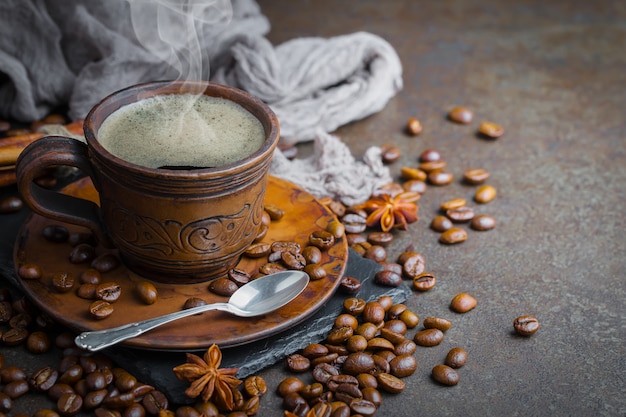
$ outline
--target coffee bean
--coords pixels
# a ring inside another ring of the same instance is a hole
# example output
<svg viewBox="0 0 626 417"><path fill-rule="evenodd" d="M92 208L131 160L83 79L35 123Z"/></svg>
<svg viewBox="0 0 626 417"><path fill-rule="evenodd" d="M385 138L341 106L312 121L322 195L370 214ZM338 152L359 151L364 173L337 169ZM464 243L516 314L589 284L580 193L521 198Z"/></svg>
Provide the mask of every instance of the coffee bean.
<svg viewBox="0 0 626 417"><path fill-rule="evenodd" d="M356 377L352 375L346 374L340 374L338 375L334 375L330 377L326 384L327 388L331 391L336 392L339 386L345 384L354 386L358 388L358 381Z"/></svg>
<svg viewBox="0 0 626 417"><path fill-rule="evenodd" d="M9 365L0 369L0 380L3 384L7 384L14 381L25 380L27 379L27 375L25 371L18 367L13 365Z"/></svg>
<svg viewBox="0 0 626 417"><path fill-rule="evenodd" d="M450 184L454 179L454 175L450 172L443 169L438 169L440 170L435 170L429 173L427 179L430 184L437 186L444 186Z"/></svg>
<svg viewBox="0 0 626 417"><path fill-rule="evenodd" d="M63 293L67 292L73 289L75 282L74 277L67 272L61 272L53 275L52 280L52 287L57 291Z"/></svg>
<svg viewBox="0 0 626 417"><path fill-rule="evenodd" d="M81 396L75 393L66 393L59 398L57 402L57 408L60 414L64 416L72 416L78 413L81 409L83 405L83 400Z"/></svg>
<svg viewBox="0 0 626 417"><path fill-rule="evenodd" d="M384 270L388 271L393 272L399 275L402 275L402 265L399 264L395 262L391 262L385 261L383 262L379 262L379 264L383 269Z"/></svg>
<svg viewBox="0 0 626 417"><path fill-rule="evenodd" d="M364 309L366 304L365 300L359 298L353 297L344 299L343 306L344 310L351 314L356 315L361 314Z"/></svg>
<svg viewBox="0 0 626 417"><path fill-rule="evenodd" d="M308 243L319 248L320 250L325 251L331 248L334 244L335 240L334 236L330 233L324 230L318 230L320 231L315 231L309 236Z"/></svg>
<svg viewBox="0 0 626 417"><path fill-rule="evenodd" d="M371 232L367 237L368 242L375 246L380 246L384 247L388 245L393 241L394 237L393 233L387 232Z"/></svg>
<svg viewBox="0 0 626 417"><path fill-rule="evenodd" d="M92 268L102 273L108 272L116 268L120 263L119 259L114 254L108 253L107 254L103 254L99 256L92 260L91 264L91 268Z"/></svg>
<svg viewBox="0 0 626 417"><path fill-rule="evenodd" d="M474 216L474 212L472 208L467 206L463 206L457 208L451 209L446 211L446 216L452 221L457 223L470 221Z"/></svg>
<svg viewBox="0 0 626 417"><path fill-rule="evenodd" d="M29 391L29 383L25 380L15 380L17 381L12 381L8 383L2 388L2 392L14 400L19 397L23 396L25 394Z"/></svg>
<svg viewBox="0 0 626 417"><path fill-rule="evenodd" d="M103 300L97 300L91 303L89 307L89 311L92 316L97 319L104 319L111 315L114 311L114 307L108 302Z"/></svg>
<svg viewBox="0 0 626 417"><path fill-rule="evenodd" d="M256 396L261 397L267 393L267 384L263 377L255 375L247 377L244 381L244 384L243 384L245 392L250 396Z"/></svg>
<svg viewBox="0 0 626 417"><path fill-rule="evenodd" d="M42 275L42 271L40 266L35 264L30 263L21 264L18 268L18 275L23 279L39 279Z"/></svg>
<svg viewBox="0 0 626 417"><path fill-rule="evenodd" d="M318 247L314 246L306 246L302 251L302 255L305 259L307 264L319 264L322 260L322 253L321 251Z"/></svg>
<svg viewBox="0 0 626 417"><path fill-rule="evenodd" d="M534 334L538 330L540 326L538 319L536 317L529 315L523 315L525 316L520 316L515 319L513 324L515 332L523 336L530 336Z"/></svg>
<svg viewBox="0 0 626 417"><path fill-rule="evenodd" d="M102 277L100 272L95 269L91 268L89 268L81 273L79 276L79 282L87 284L100 284Z"/></svg>
<svg viewBox="0 0 626 417"><path fill-rule="evenodd" d="M446 365L441 364L434 366L431 373L434 380L442 384L450 386L457 385L459 381L459 376L457 372L452 368Z"/></svg>
<svg viewBox="0 0 626 417"><path fill-rule="evenodd" d="M485 121L481 122L478 128L478 132L484 136L495 139L498 138L504 134L504 129L500 126L492 122Z"/></svg>
<svg viewBox="0 0 626 417"><path fill-rule="evenodd" d="M145 280L140 280L142 281L137 282L135 286L135 291L139 299L145 304L149 305L153 304L157 301L158 297L158 291L153 283Z"/></svg>
<svg viewBox="0 0 626 417"><path fill-rule="evenodd" d="M406 166L401 168L400 172L401 178L411 181L420 181L422 182L426 180L427 176L426 172L416 167L410 167Z"/></svg>
<svg viewBox="0 0 626 417"><path fill-rule="evenodd" d="M437 215L439 216L435 216L431 222L430 227L434 230L441 233L446 231L452 228L453 224L451 220L447 217L442 215Z"/></svg>
<svg viewBox="0 0 626 417"><path fill-rule="evenodd" d="M471 221L470 226L473 229L479 231L486 231L495 228L496 224L495 219L491 216L485 214L475 215Z"/></svg>
<svg viewBox="0 0 626 417"><path fill-rule="evenodd" d="M341 239L345 234L345 226L339 221L335 219L332 219L328 224L326 227L326 231L332 234L335 239Z"/></svg>
<svg viewBox="0 0 626 417"><path fill-rule="evenodd" d="M467 238L467 233L464 229L457 227L452 227L446 231L441 234L439 240L442 243L450 245L464 242Z"/></svg>
<svg viewBox="0 0 626 417"><path fill-rule="evenodd" d="M362 314L363 321L368 322L375 324L382 323L385 318L385 311L383 307L378 301L367 302Z"/></svg>
<svg viewBox="0 0 626 417"><path fill-rule="evenodd" d="M22 343L28 339L29 332L26 328L18 327L14 327L7 330L2 334L1 339L5 346L16 346Z"/></svg>
<svg viewBox="0 0 626 417"><path fill-rule="evenodd" d="M467 351L460 347L455 347L450 350L446 356L444 363L452 368L459 368L465 365L467 358Z"/></svg>
<svg viewBox="0 0 626 417"><path fill-rule="evenodd" d="M305 266L303 270L307 274L312 281L323 279L327 277L327 272L325 268L321 265L316 263L312 263Z"/></svg>
<svg viewBox="0 0 626 417"><path fill-rule="evenodd" d="M399 343L403 340L408 328L406 324L402 320L398 319L388 319L381 330L381 336L391 341L394 345ZM400 335L401 337L400 339L395 335ZM387 331L391 332L391 334L387 334Z"/></svg>
<svg viewBox="0 0 626 417"><path fill-rule="evenodd" d="M380 146L381 154L382 161L387 164L392 163L396 161L400 158L401 154L401 150L398 146L390 144L385 144Z"/></svg>
<svg viewBox="0 0 626 417"><path fill-rule="evenodd" d="M348 276L344 276L341 280L339 286L340 290L344 292L344 293L353 294L357 293L361 287L361 281L354 277Z"/></svg>
<svg viewBox="0 0 626 417"><path fill-rule="evenodd" d="M375 337L367 341L367 348L369 351L373 351L386 350L392 351L394 348L393 344L388 340L382 337Z"/></svg>
<svg viewBox="0 0 626 417"><path fill-rule="evenodd" d="M407 122L406 130L410 135L415 136L419 135L422 131L423 127L421 123L418 119L414 117L410 117Z"/></svg>
<svg viewBox="0 0 626 417"><path fill-rule="evenodd" d="M122 293L122 289L120 285L115 282L104 282L97 285L96 292L96 297L101 300L112 303L118 300Z"/></svg>
<svg viewBox="0 0 626 417"><path fill-rule="evenodd" d="M376 273L374 279L376 284L384 286L393 287L398 287L402 282L402 276L395 272L387 270L381 270Z"/></svg>
<svg viewBox="0 0 626 417"><path fill-rule="evenodd" d="M73 247L74 247L80 244L87 244L92 246L96 246L97 242L95 237L92 232L79 232L70 234L68 242Z"/></svg>
<svg viewBox="0 0 626 417"><path fill-rule="evenodd" d="M57 401L63 394L75 392L73 388L68 384L57 382L51 386L47 391L48 397L54 401Z"/></svg>
<svg viewBox="0 0 626 417"><path fill-rule="evenodd" d="M300 354L295 354L288 356L286 360L287 364L290 371L299 373L304 372L310 369L311 363L309 359Z"/></svg>
<svg viewBox="0 0 626 417"><path fill-rule="evenodd" d="M406 354L397 356L390 361L390 370L391 374L399 378L403 378L409 376L413 374L417 368L417 360L413 355L409 354Z"/></svg>
<svg viewBox="0 0 626 417"><path fill-rule="evenodd" d="M288 268L294 270L302 270L307 264L307 262L303 255L298 251L292 250L281 251L281 259L284 265Z"/></svg>
<svg viewBox="0 0 626 417"><path fill-rule="evenodd" d="M0 412L7 415L12 410L13 406L13 401L10 396L2 392L0 392Z"/></svg>
<svg viewBox="0 0 626 417"><path fill-rule="evenodd" d="M450 321L442 318L434 317L428 317L424 320L423 324L425 328L429 329L433 328L441 330L443 332L447 331L451 326L452 324Z"/></svg>
<svg viewBox="0 0 626 417"><path fill-rule="evenodd" d="M280 220L285 214L285 210L281 208L274 205L265 205L264 208L265 212L267 212L271 220L276 221Z"/></svg>
<svg viewBox="0 0 626 417"><path fill-rule="evenodd" d="M93 409L101 405L108 394L108 391L105 389L98 389L100 390L91 391L86 394L83 398L83 407L86 409Z"/></svg>
<svg viewBox="0 0 626 417"><path fill-rule="evenodd" d="M456 198L454 199L448 200L442 203L441 203L440 207L444 212L448 210L452 210L457 208L464 207L466 204L466 200L463 198Z"/></svg>
<svg viewBox="0 0 626 417"><path fill-rule="evenodd" d="M430 347L438 345L442 342L444 338L444 333L440 330L435 328L431 328L420 331L416 333L413 340L417 345L426 347Z"/></svg>
<svg viewBox="0 0 626 417"><path fill-rule="evenodd" d="M424 177L424 180L420 180L414 179L406 181L402 184L403 190L408 191L420 194L420 195L425 193L427 188L427 184L423 181L427 178Z"/></svg>
<svg viewBox="0 0 626 417"><path fill-rule="evenodd" d="M69 255L69 261L74 264L79 264L83 263L90 262L95 258L96 254L94 247L86 243L80 243L73 248Z"/></svg>
<svg viewBox="0 0 626 417"><path fill-rule="evenodd" d="M305 385L303 381L296 377L287 377L281 381L277 387L277 392L281 397L285 397L288 394L292 393L296 393L302 389Z"/></svg>
<svg viewBox="0 0 626 417"><path fill-rule="evenodd" d="M477 203L484 204L488 203L494 200L496 196L497 192L496 188L490 185L482 185L475 191L474 199Z"/></svg>
<svg viewBox="0 0 626 417"><path fill-rule="evenodd" d="M7 214L14 213L19 211L23 208L24 204L22 199L16 196L11 196L0 199L0 214Z"/></svg>
<svg viewBox="0 0 626 417"><path fill-rule="evenodd" d="M398 261L403 267L403 274L405 278L411 279L420 274L424 272L425 268L425 259L423 255L418 252L405 252L399 256Z"/></svg>
<svg viewBox="0 0 626 417"><path fill-rule="evenodd" d="M419 322L419 317L413 312L407 309L400 314L399 319L405 323L408 329L409 328L413 328L417 326Z"/></svg>
<svg viewBox="0 0 626 417"><path fill-rule="evenodd" d="M444 160L440 159L438 160L434 160L422 162L420 162L418 166L420 170L421 170L427 173L427 178L428 180L428 175L436 171L443 171L447 164Z"/></svg>
<svg viewBox="0 0 626 417"><path fill-rule="evenodd" d="M469 109L460 106L456 106L451 109L448 113L448 119L454 122L462 124L470 124L473 119L473 113Z"/></svg>
<svg viewBox="0 0 626 417"><path fill-rule="evenodd" d="M392 375L388 373L380 373L376 375L378 382L378 387L384 391L395 394L402 392L405 388L406 384L399 378Z"/></svg>
<svg viewBox="0 0 626 417"><path fill-rule="evenodd" d="M258 243L254 243L248 246L248 248L244 251L244 255L250 258L259 258L263 257L268 256L271 250L271 244L264 242L260 242Z"/></svg>
<svg viewBox="0 0 626 417"><path fill-rule="evenodd" d="M46 366L34 372L29 379L29 383L31 387L35 390L40 392L44 392L48 390L55 384L58 377L58 372L54 369L52 367Z"/></svg>
<svg viewBox="0 0 626 417"><path fill-rule="evenodd" d="M326 384L331 377L339 374L339 370L332 365L328 363L322 363L315 366L312 372L312 375L315 381L322 383L322 384Z"/></svg>
<svg viewBox="0 0 626 417"><path fill-rule="evenodd" d="M464 171L463 178L464 181L470 184L476 185L482 183L488 179L490 175L490 173L484 169L480 168L475 168L473 169L469 169Z"/></svg>
<svg viewBox="0 0 626 417"><path fill-rule="evenodd" d="M344 326L340 327L336 327L332 329L328 334L326 339L329 344L338 345L344 343L350 337L353 335L354 331L355 330L348 326Z"/></svg>
<svg viewBox="0 0 626 417"><path fill-rule="evenodd" d="M169 402L165 394L160 391L156 390L152 390L146 394L143 398L141 402L144 407L146 412L150 415L159 415L161 410L167 410Z"/></svg>
<svg viewBox="0 0 626 417"><path fill-rule="evenodd" d="M360 390L357 385L349 383L339 384L334 393L334 398L339 401L345 402L347 404L351 404L353 401L362 399L362 394Z"/></svg>
<svg viewBox="0 0 626 417"><path fill-rule="evenodd" d="M43 229L42 234L45 239L51 242L60 243L66 242L69 238L69 233L68 229L64 226L60 225L48 225Z"/></svg>
<svg viewBox="0 0 626 417"><path fill-rule="evenodd" d="M318 343L313 343L308 345L303 349L302 354L306 357L310 359L327 355L329 352L328 347Z"/></svg>
<svg viewBox="0 0 626 417"><path fill-rule="evenodd" d="M450 306L452 310L458 313L465 313L475 308L477 304L477 300L472 296L468 294L464 293L457 294L451 301Z"/></svg>
<svg viewBox="0 0 626 417"><path fill-rule="evenodd" d="M434 288L436 283L436 279L435 275L429 272L425 272L420 274L419 274L413 278L413 287L415 290L424 292Z"/></svg>
<svg viewBox="0 0 626 417"><path fill-rule="evenodd" d="M279 272L286 271L287 269L284 265L277 263L273 262L269 262L265 264L264 264L260 267L259 268L259 272L264 275L268 275L273 274Z"/></svg>
<svg viewBox="0 0 626 417"><path fill-rule="evenodd" d="M366 218L360 215L350 213L343 216L341 220L344 225L346 232L356 234L364 232L367 229Z"/></svg>
<svg viewBox="0 0 626 417"><path fill-rule="evenodd" d="M250 274L242 270L235 268L228 270L228 279L236 283L238 287L240 287L250 282L251 279Z"/></svg>
<svg viewBox="0 0 626 417"><path fill-rule="evenodd" d="M230 297L238 288L237 284L225 277L220 277L212 280L209 284L209 290L214 293L218 295L223 296Z"/></svg>
<svg viewBox="0 0 626 417"><path fill-rule="evenodd" d="M51 346L51 342L48 334L42 331L33 331L28 337L26 341L26 346L28 351L35 354L39 354L47 352Z"/></svg>

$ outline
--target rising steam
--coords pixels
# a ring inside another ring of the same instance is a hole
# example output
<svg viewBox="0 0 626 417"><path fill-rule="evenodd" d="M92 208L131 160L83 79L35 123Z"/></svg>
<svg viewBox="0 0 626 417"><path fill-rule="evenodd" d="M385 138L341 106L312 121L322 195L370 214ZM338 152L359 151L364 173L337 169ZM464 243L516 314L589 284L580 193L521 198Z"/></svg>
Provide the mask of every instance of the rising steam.
<svg viewBox="0 0 626 417"><path fill-rule="evenodd" d="M204 53L202 44L203 36L209 34L211 29L227 26L232 19L233 12L230 0L126 0L129 4L132 24L138 41L144 48L174 68L180 74L179 79L191 81L196 80L208 80L210 75L210 68L208 54Z"/></svg>

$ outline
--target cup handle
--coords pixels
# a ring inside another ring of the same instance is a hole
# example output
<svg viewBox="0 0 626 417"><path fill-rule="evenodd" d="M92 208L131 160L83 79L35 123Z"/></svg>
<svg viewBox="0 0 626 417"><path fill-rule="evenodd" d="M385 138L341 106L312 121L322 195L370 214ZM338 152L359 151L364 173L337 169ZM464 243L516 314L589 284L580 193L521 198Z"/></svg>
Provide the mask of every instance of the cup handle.
<svg viewBox="0 0 626 417"><path fill-rule="evenodd" d="M90 177L95 184L92 167L89 162L87 145L75 139L59 136L48 136L30 144L19 155L16 166L17 183L18 189L23 199L33 212L48 218L88 228L92 231L100 243L108 247L112 247L111 242L105 234L102 225L99 206L91 201L71 196L41 187L35 183L35 179L46 169L55 166L69 166L77 168Z"/></svg>

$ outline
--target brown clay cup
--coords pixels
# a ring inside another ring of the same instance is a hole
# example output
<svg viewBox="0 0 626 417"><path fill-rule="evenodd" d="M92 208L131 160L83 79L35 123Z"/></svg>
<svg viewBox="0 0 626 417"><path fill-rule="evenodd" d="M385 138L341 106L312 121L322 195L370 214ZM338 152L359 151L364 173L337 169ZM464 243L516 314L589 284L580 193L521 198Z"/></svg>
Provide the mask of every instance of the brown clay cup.
<svg viewBox="0 0 626 417"><path fill-rule="evenodd" d="M26 204L39 215L62 222L83 226L91 230L103 246L117 249L126 266L140 276L166 283L181 284L202 282L221 276L237 264L241 255L259 233L263 214L265 193L271 159L279 138L279 122L271 109L260 100L238 89L206 82L154 82L131 87L108 96L93 108L84 121L86 144L74 139L58 136L45 137L28 146L21 154L17 163L18 188ZM105 119L122 106L158 95L194 92L199 90L204 94L233 101L252 113L261 123L265 131L265 139L260 149L236 163L213 168L185 169L155 169L132 164L111 154L98 141L98 130ZM62 165L76 167L90 177L99 195L100 204L39 187L34 181L46 168Z"/></svg>

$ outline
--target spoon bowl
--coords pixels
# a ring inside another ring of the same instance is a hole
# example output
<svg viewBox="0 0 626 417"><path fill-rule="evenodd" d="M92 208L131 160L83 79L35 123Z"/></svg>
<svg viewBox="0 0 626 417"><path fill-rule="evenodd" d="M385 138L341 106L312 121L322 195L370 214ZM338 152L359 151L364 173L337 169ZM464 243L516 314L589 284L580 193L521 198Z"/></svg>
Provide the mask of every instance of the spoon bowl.
<svg viewBox="0 0 626 417"><path fill-rule="evenodd" d="M251 317L266 314L280 308L294 299L305 289L309 281L308 274L301 271L284 271L258 278L242 286L232 295L227 303L213 303L175 312L154 318L132 323L109 329L81 333L75 338L75 342L78 347L91 351L97 351L131 338L136 337L146 332L162 325L178 319L213 310L219 310L243 317Z"/></svg>

